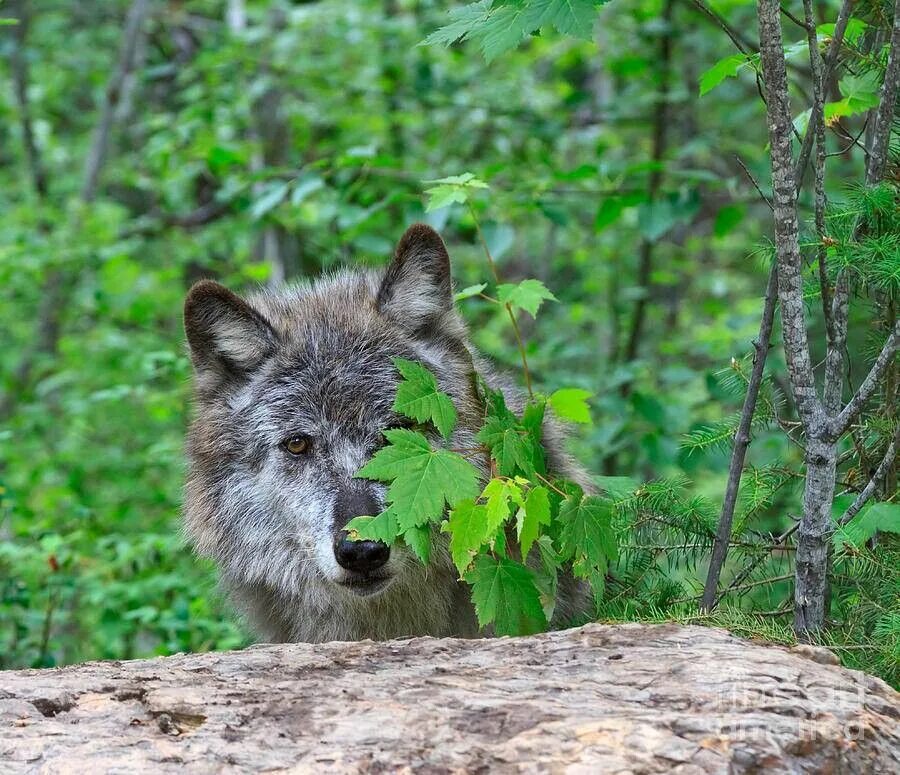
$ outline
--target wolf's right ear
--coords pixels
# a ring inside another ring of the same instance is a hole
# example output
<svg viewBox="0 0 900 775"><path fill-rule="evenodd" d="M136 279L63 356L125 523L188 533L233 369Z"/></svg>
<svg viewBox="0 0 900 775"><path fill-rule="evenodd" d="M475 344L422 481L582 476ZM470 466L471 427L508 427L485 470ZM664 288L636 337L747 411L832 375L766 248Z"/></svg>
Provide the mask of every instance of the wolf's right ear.
<svg viewBox="0 0 900 775"><path fill-rule="evenodd" d="M222 376L239 376L255 368L273 351L277 341L277 335L267 320L248 303L218 283L202 279L191 288L186 298L184 310L184 323L193 364L198 374L210 373Z"/></svg>
<svg viewBox="0 0 900 775"><path fill-rule="evenodd" d="M426 224L418 223L409 227L399 242L393 259L386 271L377 296L377 308L411 330L419 330L435 322L443 315L453 309L453 302L449 255L443 241L437 232Z"/></svg>

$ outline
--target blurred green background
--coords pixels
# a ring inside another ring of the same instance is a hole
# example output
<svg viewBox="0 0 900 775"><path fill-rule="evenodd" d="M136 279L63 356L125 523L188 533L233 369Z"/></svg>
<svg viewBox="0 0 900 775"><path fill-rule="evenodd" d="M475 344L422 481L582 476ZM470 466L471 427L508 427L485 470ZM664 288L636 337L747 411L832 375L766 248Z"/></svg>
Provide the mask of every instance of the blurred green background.
<svg viewBox="0 0 900 775"><path fill-rule="evenodd" d="M419 45L446 20L451 3L416 0L337 2L158 0L149 3L135 39L133 67L118 84L130 4L121 0L19 0L0 4L0 14L20 21L0 31L0 668L235 647L247 641L215 591L215 572L184 549L179 520L190 376L181 323L182 297L193 280L210 276L236 289L317 274L343 264L383 264L406 225L423 218L440 229L448 243L459 288L489 279L472 219L460 205L424 214L423 181L469 171L491 184L474 204L504 278L538 277L561 299L524 324L530 362L542 391L572 385L592 390L595 421L572 445L593 472L639 479L687 475L686 497L719 503L727 468L728 446L686 452L682 435L736 412L741 400L720 376L747 355L756 332L767 268L757 249L771 232L771 215L737 160L769 191L765 117L751 71L740 73L700 98L699 76L734 50L728 38L690 3L667 0L616 0L601 10L592 41L546 33L488 63L475 45ZM505 320L492 306L471 298L461 303L478 346L514 371L518 357ZM781 432L760 431L750 451L750 464L798 464L801 454ZM758 516L760 528L778 530L798 501L798 487L789 481ZM858 179L862 161L848 153L830 160L829 194L840 200L842 178ZM755 6L745 0L711 2L737 30L754 29ZM766 586L760 606L781 604L788 585ZM677 570L702 581L702 556ZM101 165L90 161L99 136L106 150ZM866 354L864 341L852 342L852 361ZM821 3L822 20L832 20L832 3ZM805 42L803 30L787 27L789 36ZM773 350L775 382L783 369Z"/></svg>

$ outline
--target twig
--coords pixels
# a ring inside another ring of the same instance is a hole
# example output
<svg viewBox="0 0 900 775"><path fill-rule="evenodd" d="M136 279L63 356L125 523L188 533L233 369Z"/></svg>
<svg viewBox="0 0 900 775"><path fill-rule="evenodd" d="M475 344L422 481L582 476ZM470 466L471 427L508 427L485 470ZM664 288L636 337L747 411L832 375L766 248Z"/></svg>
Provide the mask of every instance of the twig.
<svg viewBox="0 0 900 775"><path fill-rule="evenodd" d="M746 54L756 49L755 45L744 37L736 30L728 24L726 20L704 4L701 0L690 0L691 4L695 6L702 14L725 33L740 52Z"/></svg>
<svg viewBox="0 0 900 775"><path fill-rule="evenodd" d="M807 16L806 22L802 21L786 8L782 6L781 9L782 14L797 26L806 31L812 30L814 34L815 28L814 21L812 24Z"/></svg>
<svg viewBox="0 0 900 775"><path fill-rule="evenodd" d="M750 431L761 385L772 332L777 294L777 264L773 263L769 275L758 336L754 344L755 352L754 361L743 405L738 429L735 435L725 494L701 603L701 611L710 612L715 606L717 589L722 568L726 559L746 452L751 440Z"/></svg>
<svg viewBox="0 0 900 775"><path fill-rule="evenodd" d="M893 360L900 337L900 318L895 324L875 362L855 394L838 416L832 419L828 426L828 434L833 439L839 438L856 418L866 403L878 388L879 383Z"/></svg>
<svg viewBox="0 0 900 775"><path fill-rule="evenodd" d="M713 609L717 606L726 595L733 591L763 562L767 559L768 555L763 555L755 560L746 567L736 576L725 590L718 595L714 602ZM801 523L797 522L773 541L775 547L779 546L796 533Z"/></svg>
<svg viewBox="0 0 900 775"><path fill-rule="evenodd" d="M753 582L732 587L731 592L737 592L757 587L765 584L769 584L793 579L794 577L793 573L789 573L774 577L771 577Z"/></svg>
<svg viewBox="0 0 900 775"><path fill-rule="evenodd" d="M837 18L831 42L825 58L823 77L823 84L827 83L829 79L837 60L851 12L853 0L844 0ZM795 169L795 180L799 183L803 178L811 154L813 142L816 136L817 128L820 117L813 113L810 117Z"/></svg>
<svg viewBox="0 0 900 775"><path fill-rule="evenodd" d="M897 448L900 443L900 425L898 425L881 462L868 483L840 518L839 523L844 526L859 512L872 496L893 465L896 457Z"/></svg>
<svg viewBox="0 0 900 775"><path fill-rule="evenodd" d="M866 171L866 185L873 185L882 179L886 165L892 125L897 97L898 83L900 79L900 0L894 0L894 14L889 55L872 137L871 148Z"/></svg>
<svg viewBox="0 0 900 775"><path fill-rule="evenodd" d="M760 197L767 205L774 213L774 206L770 200L766 196L761 189L761 188L747 166L739 156L735 155L735 159L747 177L758 193Z"/></svg>
<svg viewBox="0 0 900 775"><path fill-rule="evenodd" d="M506 302L504 305L513 328L523 368L527 391L530 398L534 399L531 376L523 340L516 316L510 303ZM475 224L477 233L488 261L491 271L497 284L501 282L499 273L481 228L479 220L470 202L468 206L470 214Z"/></svg>

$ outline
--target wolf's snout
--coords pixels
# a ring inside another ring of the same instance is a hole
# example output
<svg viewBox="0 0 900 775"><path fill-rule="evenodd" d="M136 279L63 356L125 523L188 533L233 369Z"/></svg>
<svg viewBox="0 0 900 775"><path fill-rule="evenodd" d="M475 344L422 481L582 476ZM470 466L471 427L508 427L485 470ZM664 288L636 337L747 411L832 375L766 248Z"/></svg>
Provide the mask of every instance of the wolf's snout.
<svg viewBox="0 0 900 775"><path fill-rule="evenodd" d="M385 565L390 555L390 547L383 542L370 540L354 541L349 539L345 531L340 532L334 546L334 552L335 558L339 565L349 571L360 573L369 573Z"/></svg>
<svg viewBox="0 0 900 775"><path fill-rule="evenodd" d="M383 542L370 540L356 541L350 540L346 531L339 529L334 542L334 555L337 562L342 568L355 573L365 574L377 570L386 564L390 555L390 547ZM357 516L374 516L380 511L377 501L366 487L356 485L342 492L335 505L335 526L339 528Z"/></svg>

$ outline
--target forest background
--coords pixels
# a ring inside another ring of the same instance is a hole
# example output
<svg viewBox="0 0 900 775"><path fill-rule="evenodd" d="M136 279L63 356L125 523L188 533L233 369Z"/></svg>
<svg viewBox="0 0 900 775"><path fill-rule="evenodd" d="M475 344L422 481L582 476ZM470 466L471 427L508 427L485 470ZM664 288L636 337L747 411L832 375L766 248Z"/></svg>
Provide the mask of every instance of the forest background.
<svg viewBox="0 0 900 775"><path fill-rule="evenodd" d="M180 319L184 293L194 280L210 276L236 289L318 275L342 264L384 264L406 224L423 219L443 232L460 289L488 281L482 235L505 280L538 278L558 299L520 320L534 386L545 394L566 386L590 391L593 422L576 430L571 448L622 507L617 524L620 550L596 614L603 619L704 620L748 634L790 643L795 548L789 533L803 509L803 427L792 397L777 316L715 610L699 609L774 253L770 148L758 58L757 6L744 0L618 0L584 4L573 25L547 23L538 35L473 16L458 4L417 0L287 2L188 0L10 0L0 4L0 543L0 668L237 647L248 640L216 593L214 570L191 556L178 532L190 372ZM822 183L832 216L877 220L865 260L878 276L857 269L846 342L848 391L860 384L895 321L898 262L895 131L881 187L861 189L890 47L893 3L856 3L826 87L828 172ZM841 441L834 524L881 469L859 532L836 530L827 629L816 636L849 663L898 682L900 641L895 450L897 373L893 361L866 414ZM816 91L801 3L784 3L782 23L799 153ZM503 310L475 296L459 301L477 346L514 373L520 358ZM489 184L453 201L427 210L429 181L467 173ZM825 360L826 325L809 263L805 299L814 365ZM827 51L841 3L811 2L815 45ZM811 186L798 197L806 250L829 245L813 226L816 199Z"/></svg>

